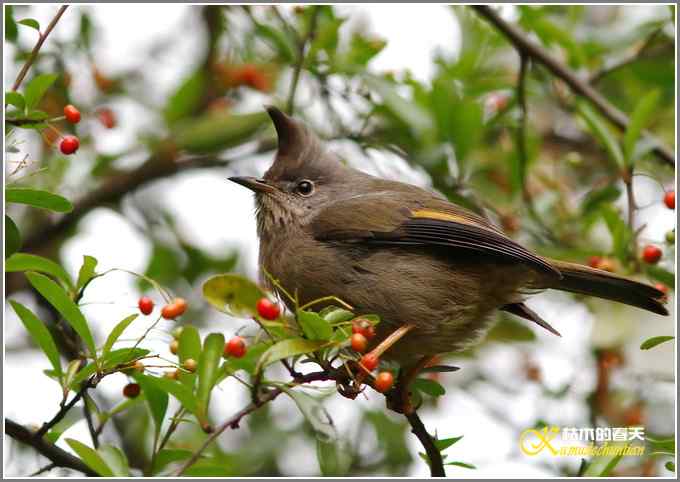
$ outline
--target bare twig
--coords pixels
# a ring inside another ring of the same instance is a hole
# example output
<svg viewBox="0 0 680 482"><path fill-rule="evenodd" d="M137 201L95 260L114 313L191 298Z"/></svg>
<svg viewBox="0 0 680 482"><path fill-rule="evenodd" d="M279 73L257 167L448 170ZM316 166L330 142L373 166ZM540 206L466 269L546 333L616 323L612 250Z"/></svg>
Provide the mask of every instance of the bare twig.
<svg viewBox="0 0 680 482"><path fill-rule="evenodd" d="M57 467L57 464L53 463L51 463L37 470L29 475L29 477L34 477L40 475L53 469Z"/></svg>
<svg viewBox="0 0 680 482"><path fill-rule="evenodd" d="M35 439L40 439L54 426L59 423L72 407L82 398L85 393L92 385L90 380L84 383L84 384L79 392L74 396L70 402L62 406L58 413L49 421L44 423L38 431L34 435Z"/></svg>
<svg viewBox="0 0 680 482"><path fill-rule="evenodd" d="M253 402L224 422L210 435L192 456L176 473L177 476L181 475L198 460L207 447L223 432L229 428L235 429L239 427L241 419L253 412L266 403L273 400L285 391L283 388L274 388L257 399L257 404ZM316 381L321 381L334 379L332 374L326 371L315 372L299 377L294 380L294 384L301 384Z"/></svg>
<svg viewBox="0 0 680 482"><path fill-rule="evenodd" d="M529 39L525 32L516 26L504 21L493 8L485 5L472 5L471 8L501 31L516 49L543 65L555 75L561 79L576 93L588 99L598 110L604 116L621 130L625 130L629 124L628 116L613 105L601 94L589 84L581 79L563 64L551 56L550 53ZM675 166L675 160L674 153L657 139L645 133L655 144L654 152L658 158L662 160L668 165Z"/></svg>
<svg viewBox="0 0 680 482"><path fill-rule="evenodd" d="M39 453L51 461L56 466L68 468L79 471L89 476L98 476L98 474L76 457L51 443L41 436L39 438L27 428L22 425L15 422L7 418L5 420L5 434L20 442L31 446Z"/></svg>
<svg viewBox="0 0 680 482"><path fill-rule="evenodd" d="M638 236L641 230L636 230L635 225L635 213L638 208L635 200L632 169L626 169L622 177L626 189L628 216L628 226L632 233L631 244L632 259L636 271L639 271L640 265L638 258Z"/></svg>
<svg viewBox="0 0 680 482"><path fill-rule="evenodd" d="M29 57L24 64L16 78L16 79L12 87L12 91L17 91L36 58L41 48L47 38L58 22L65 11L68 7L68 5L60 7L58 11L46 28L44 33L39 32L39 37Z"/></svg>
<svg viewBox="0 0 680 482"><path fill-rule="evenodd" d="M441 453L434 443L434 439L430 435L416 411L412 411L412 412L404 414L412 428L411 432L415 434L425 449L429 461L431 476L436 477L446 477Z"/></svg>
<svg viewBox="0 0 680 482"><path fill-rule="evenodd" d="M288 114L292 115L294 112L295 97L301 72L305 61L305 51L308 44L315 37L318 15L320 10L320 6L315 6L314 5L308 31L304 38L298 43L298 57L294 68L290 91L288 97L286 110Z"/></svg>

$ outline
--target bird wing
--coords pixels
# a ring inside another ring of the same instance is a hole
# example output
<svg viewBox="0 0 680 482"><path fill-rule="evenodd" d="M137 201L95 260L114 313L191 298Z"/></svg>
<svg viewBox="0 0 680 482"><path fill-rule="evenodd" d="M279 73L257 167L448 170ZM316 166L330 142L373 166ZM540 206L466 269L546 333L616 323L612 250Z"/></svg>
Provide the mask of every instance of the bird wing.
<svg viewBox="0 0 680 482"><path fill-rule="evenodd" d="M462 249L480 252L522 263L536 270L561 278L561 273L548 262L513 241L482 217L442 199L423 196L422 193L384 191L350 197L334 202L321 210L310 224L312 234L317 240L361 243L368 244L414 246L438 246Z"/></svg>

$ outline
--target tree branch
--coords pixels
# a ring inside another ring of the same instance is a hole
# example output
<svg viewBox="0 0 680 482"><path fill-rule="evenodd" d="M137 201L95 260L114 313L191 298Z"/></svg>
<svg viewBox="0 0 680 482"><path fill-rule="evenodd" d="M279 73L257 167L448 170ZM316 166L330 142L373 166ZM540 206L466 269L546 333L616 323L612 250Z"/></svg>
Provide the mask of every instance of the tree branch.
<svg viewBox="0 0 680 482"><path fill-rule="evenodd" d="M37 437L27 428L22 425L15 422L7 418L5 420L5 434L20 442L31 446L39 453L51 461L56 466L68 468L79 471L89 476L99 476L96 472L86 465L79 459L41 437Z"/></svg>
<svg viewBox="0 0 680 482"><path fill-rule="evenodd" d="M287 103L286 111L290 115L294 114L294 108L295 97L301 72L305 59L305 50L307 45L313 38L316 32L317 21L320 8L319 6L314 6L310 23L309 29L305 37L299 42L298 49L298 57L294 69L292 81Z"/></svg>
<svg viewBox="0 0 680 482"><path fill-rule="evenodd" d="M561 79L576 93L587 99L597 108L599 112L620 129L624 130L630 125L627 115L614 106L601 94L589 84L581 79L564 65L552 57L549 52L530 40L524 31L502 19L493 8L485 5L472 5L471 8L497 28L513 45L521 53L530 57L543 65L555 75ZM675 166L675 160L674 153L657 139L645 133L656 145L653 152L668 165Z"/></svg>
<svg viewBox="0 0 680 482"><path fill-rule="evenodd" d="M412 431L417 437L425 449L429 461L431 476L436 477L446 477L441 453L434 443L434 439L430 435L416 411L412 411L412 412L404 414L412 428Z"/></svg>
<svg viewBox="0 0 680 482"><path fill-rule="evenodd" d="M59 8L59 10L49 24L44 33L39 33L39 38L30 55L24 64L18 75L12 87L11 91L17 91L36 58L43 44L60 19L63 14L68 7L68 4Z"/></svg>

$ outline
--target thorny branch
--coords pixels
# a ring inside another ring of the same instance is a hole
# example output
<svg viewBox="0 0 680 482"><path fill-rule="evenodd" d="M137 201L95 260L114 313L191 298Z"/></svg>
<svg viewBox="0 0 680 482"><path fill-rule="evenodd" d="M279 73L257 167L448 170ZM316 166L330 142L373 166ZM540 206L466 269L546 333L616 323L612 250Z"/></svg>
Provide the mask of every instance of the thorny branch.
<svg viewBox="0 0 680 482"><path fill-rule="evenodd" d="M543 48L530 40L526 33L516 26L505 21L492 7L484 5L472 5L471 8L497 28L512 44L518 51L543 65L555 75L565 82L575 93L589 100L598 110L604 116L621 130L627 129L629 122L628 116L612 104L600 93L588 83L580 78ZM671 166L675 166L675 160L674 153L657 139L646 133L644 134L654 142L655 147L653 151L659 159Z"/></svg>

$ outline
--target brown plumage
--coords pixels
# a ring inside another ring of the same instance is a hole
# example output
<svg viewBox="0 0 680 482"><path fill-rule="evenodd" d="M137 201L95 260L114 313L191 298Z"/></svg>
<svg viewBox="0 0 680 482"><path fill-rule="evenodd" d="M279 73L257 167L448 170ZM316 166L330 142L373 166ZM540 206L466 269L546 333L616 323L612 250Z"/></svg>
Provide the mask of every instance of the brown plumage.
<svg viewBox="0 0 680 482"><path fill-rule="evenodd" d="M660 314L668 314L660 300L664 295L653 287L603 271L542 257L521 246L483 218L448 201L439 195L408 184L377 178L348 167L326 148L305 126L272 107L268 109L279 135L279 149L274 163L262 179L231 178L256 192L261 267L275 277L288 292L297 292L302 303L326 296L337 296L354 307L357 313L375 313L381 316L376 342L401 325L412 324L417 327L385 354L408 364L422 356L460 350L479 340L490 327L493 311L501 309L532 321L557 334L556 330L522 303L529 293L549 288L595 296L632 305Z"/></svg>

